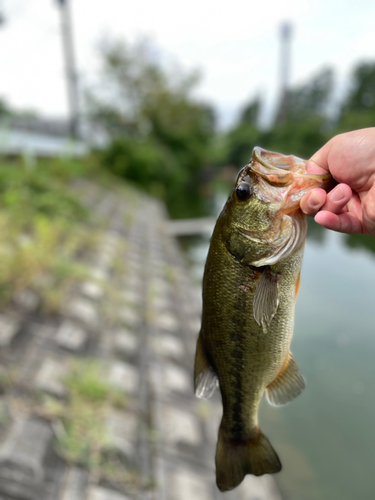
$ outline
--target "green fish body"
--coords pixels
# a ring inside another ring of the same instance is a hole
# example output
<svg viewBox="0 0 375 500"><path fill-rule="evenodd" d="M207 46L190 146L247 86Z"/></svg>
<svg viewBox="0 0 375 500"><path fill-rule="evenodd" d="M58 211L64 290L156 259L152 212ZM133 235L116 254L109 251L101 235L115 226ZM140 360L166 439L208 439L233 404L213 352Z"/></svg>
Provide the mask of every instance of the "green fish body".
<svg viewBox="0 0 375 500"><path fill-rule="evenodd" d="M299 201L306 192L315 187L329 187L331 176L308 175L305 170L305 162L292 156L285 156L255 148L251 162L239 174L234 189L217 221L212 237L204 272L202 324L197 344L195 367L195 391L198 397L208 398L219 384L223 406L223 415L219 431L216 455L216 469L217 485L222 492L232 489L241 483L246 474L259 475L281 471L281 463L274 449L259 428L257 415L260 401L265 391L268 401L275 405L285 404L300 394L306 385L290 352L293 330L295 301L298 291L306 232L306 220L299 207Z"/></svg>

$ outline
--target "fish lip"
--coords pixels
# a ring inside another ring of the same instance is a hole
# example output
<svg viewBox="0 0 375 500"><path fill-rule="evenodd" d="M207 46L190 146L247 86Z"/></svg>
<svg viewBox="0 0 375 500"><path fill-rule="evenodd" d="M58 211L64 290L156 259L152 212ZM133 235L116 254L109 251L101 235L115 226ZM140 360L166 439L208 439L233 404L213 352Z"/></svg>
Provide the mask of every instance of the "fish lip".
<svg viewBox="0 0 375 500"><path fill-rule="evenodd" d="M267 151L262 148L258 146L255 146L253 149L252 159L254 159L264 166L265 167L270 169L273 168L270 164L263 159L260 152ZM273 167L278 170L282 170L277 167Z"/></svg>
<svg viewBox="0 0 375 500"><path fill-rule="evenodd" d="M301 177L309 179L313 179L320 182L323 182L327 180L332 179L332 177L330 173L320 175L318 174L313 174L293 172L292 170L288 169L283 169L270 164L261 156L263 152L270 152L256 145L253 149L252 159L257 161L263 166L268 169L275 171L284 172L282 173L288 172L292 173L294 177L295 176ZM262 173L257 171L254 168L254 171L263 177ZM306 160L302 160L305 164L306 164Z"/></svg>

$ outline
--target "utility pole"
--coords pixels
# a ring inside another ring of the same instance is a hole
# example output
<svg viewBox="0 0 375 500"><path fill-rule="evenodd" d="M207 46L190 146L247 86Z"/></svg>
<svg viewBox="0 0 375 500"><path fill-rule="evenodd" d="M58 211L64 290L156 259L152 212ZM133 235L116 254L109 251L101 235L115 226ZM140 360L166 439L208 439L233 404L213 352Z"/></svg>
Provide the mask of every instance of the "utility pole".
<svg viewBox="0 0 375 500"><path fill-rule="evenodd" d="M0 2L0 28L6 21L6 19L3 12L3 8Z"/></svg>
<svg viewBox="0 0 375 500"><path fill-rule="evenodd" d="M77 138L79 133L79 110L78 87L78 80L76 71L74 47L72 33L70 7L70 0L57 0L60 8L61 18L62 41L64 58L67 87L67 91L69 110L69 127L71 138Z"/></svg>
<svg viewBox="0 0 375 500"><path fill-rule="evenodd" d="M280 28L281 47L280 58L280 88L278 109L276 117L276 124L281 124L285 122L288 110L288 96L290 73L291 38L292 34L292 25L288 22L284 22Z"/></svg>

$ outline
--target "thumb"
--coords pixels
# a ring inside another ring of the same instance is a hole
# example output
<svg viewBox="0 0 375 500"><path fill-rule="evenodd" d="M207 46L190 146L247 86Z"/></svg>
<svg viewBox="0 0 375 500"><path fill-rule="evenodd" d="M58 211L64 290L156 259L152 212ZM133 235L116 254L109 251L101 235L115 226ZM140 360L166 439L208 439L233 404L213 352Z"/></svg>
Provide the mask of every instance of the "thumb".
<svg viewBox="0 0 375 500"><path fill-rule="evenodd" d="M306 169L307 173L312 174L326 174L330 170L329 167L328 160L329 154L334 144L335 137L329 141L310 158L306 164Z"/></svg>

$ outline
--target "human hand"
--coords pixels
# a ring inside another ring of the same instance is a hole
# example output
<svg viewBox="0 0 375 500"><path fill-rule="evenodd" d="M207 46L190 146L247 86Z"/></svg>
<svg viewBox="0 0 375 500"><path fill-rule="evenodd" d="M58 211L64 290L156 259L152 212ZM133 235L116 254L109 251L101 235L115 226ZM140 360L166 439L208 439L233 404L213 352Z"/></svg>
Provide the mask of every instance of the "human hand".
<svg viewBox="0 0 375 500"><path fill-rule="evenodd" d="M375 127L339 134L329 141L306 163L306 171L311 174L323 174L329 171L333 177L339 184L327 194L323 189L313 189L302 198L300 205L303 212L308 215L315 216L315 221L326 228L339 232L375 234Z"/></svg>

